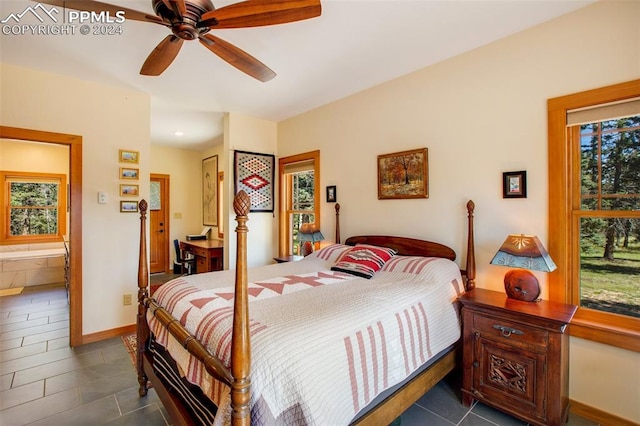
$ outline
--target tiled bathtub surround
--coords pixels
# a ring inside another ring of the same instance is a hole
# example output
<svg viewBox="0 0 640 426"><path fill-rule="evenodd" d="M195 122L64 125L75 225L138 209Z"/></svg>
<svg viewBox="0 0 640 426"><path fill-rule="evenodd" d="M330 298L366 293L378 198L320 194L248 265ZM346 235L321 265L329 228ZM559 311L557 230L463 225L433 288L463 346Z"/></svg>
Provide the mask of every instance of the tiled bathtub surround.
<svg viewBox="0 0 640 426"><path fill-rule="evenodd" d="M0 289L31 286L64 282L65 276L65 252L63 243L47 243L45 244L11 245L0 246Z"/></svg>

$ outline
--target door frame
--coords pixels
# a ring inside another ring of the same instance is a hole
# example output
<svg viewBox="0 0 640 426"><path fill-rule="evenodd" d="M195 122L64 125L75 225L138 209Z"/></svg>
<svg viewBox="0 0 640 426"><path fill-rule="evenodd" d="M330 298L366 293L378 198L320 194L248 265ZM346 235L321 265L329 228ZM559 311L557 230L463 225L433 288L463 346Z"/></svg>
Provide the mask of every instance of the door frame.
<svg viewBox="0 0 640 426"><path fill-rule="evenodd" d="M162 219L165 224L164 227L164 231L168 243L164 245L164 250L160 255L164 257L166 267L164 272L168 273L172 272L172 265L170 255L170 249L172 242L170 231L170 175L164 174L150 173L150 180L155 179L162 180L164 185L165 190L160 192L162 196L163 191L165 196L161 201L162 205L167 206L163 209L164 213Z"/></svg>
<svg viewBox="0 0 640 426"><path fill-rule="evenodd" d="M20 128L0 126L0 138L65 145L69 147L69 183L70 191L68 198L70 208L69 217L70 265L69 306L69 343L72 348L83 344L82 323L82 191L82 136Z"/></svg>

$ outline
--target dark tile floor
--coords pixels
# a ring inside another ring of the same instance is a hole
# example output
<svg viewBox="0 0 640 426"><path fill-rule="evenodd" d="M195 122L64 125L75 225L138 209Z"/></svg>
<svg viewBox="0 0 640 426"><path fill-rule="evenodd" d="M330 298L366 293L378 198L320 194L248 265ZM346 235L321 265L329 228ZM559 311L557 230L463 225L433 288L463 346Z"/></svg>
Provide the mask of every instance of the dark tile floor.
<svg viewBox="0 0 640 426"><path fill-rule="evenodd" d="M0 422L3 426L24 425L86 425L99 424L122 425L169 425L171 422L152 388L145 398L138 398L136 372L120 337L73 348L68 347L68 314L65 290L59 287L42 287L35 289L27 289L20 295L0 297ZM476 404L470 408L461 406L458 379L451 377L437 385L401 416L401 426L450 425L524 425L524 423L481 404ZM571 415L569 426L592 426L596 423Z"/></svg>

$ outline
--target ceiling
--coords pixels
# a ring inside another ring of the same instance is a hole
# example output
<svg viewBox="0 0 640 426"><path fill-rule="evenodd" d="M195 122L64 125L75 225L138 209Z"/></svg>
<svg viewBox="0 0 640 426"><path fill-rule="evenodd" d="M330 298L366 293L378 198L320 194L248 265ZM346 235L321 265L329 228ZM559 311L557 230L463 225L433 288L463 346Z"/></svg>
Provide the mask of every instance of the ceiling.
<svg viewBox="0 0 640 426"><path fill-rule="evenodd" d="M139 69L151 51L170 32L166 27L137 21L124 21L121 35L34 35L28 34L0 35L0 61L72 76L85 80L143 91L151 95L151 143L201 150L223 133L222 119L224 112L236 112L277 122L409 73L541 23L590 4L591 0L323 0L321 17L277 26L218 30L211 33L252 54L278 74L274 79L265 83L259 82L230 66L195 41L185 43L173 64L159 77L139 76ZM38 3L30 0L0 0L0 21ZM109 3L153 14L150 0L103 0ZM217 9L236 1L214 1ZM173 134L176 129L185 132L180 138Z"/></svg>

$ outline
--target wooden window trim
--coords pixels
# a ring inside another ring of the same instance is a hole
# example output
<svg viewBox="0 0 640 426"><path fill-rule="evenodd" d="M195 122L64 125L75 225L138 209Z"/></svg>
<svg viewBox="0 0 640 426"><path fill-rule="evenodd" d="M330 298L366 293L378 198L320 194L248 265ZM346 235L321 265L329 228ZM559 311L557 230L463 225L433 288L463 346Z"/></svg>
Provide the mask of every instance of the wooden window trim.
<svg viewBox="0 0 640 426"><path fill-rule="evenodd" d="M27 172L0 171L0 179L2 183L1 197L3 201L3 208L0 214L0 221L2 224L2 244L29 244L55 242L62 242L67 232L66 228L67 218L67 178L65 174L49 173ZM7 179L12 177L22 177L35 180L42 178L44 180L59 180L60 188L58 195L58 230L57 235L48 235L10 236L9 192Z"/></svg>
<svg viewBox="0 0 640 426"><path fill-rule="evenodd" d="M572 303L574 299L574 290L577 286L577 266L573 261L572 247L576 247L576 242L572 240L577 233L572 216L572 207L576 201L574 199L576 180L571 159L576 155L567 126L567 112L570 110L629 99L640 96L640 79L564 96L548 100L548 144L549 178L549 250L559 269L549 274L550 300ZM640 353L640 319L588 309L580 307L573 319L570 328L571 335L630 350Z"/></svg>
<svg viewBox="0 0 640 426"><path fill-rule="evenodd" d="M291 206L289 202L290 199L289 194L291 186L290 179L286 180L284 171L287 164L295 163L304 161L313 160L314 166L314 212L316 225L320 226L320 150L313 151L286 157L283 157L278 160L278 175L280 184L279 199L279 256L285 256L290 255L288 242L291 238L289 230L287 226L287 212Z"/></svg>

